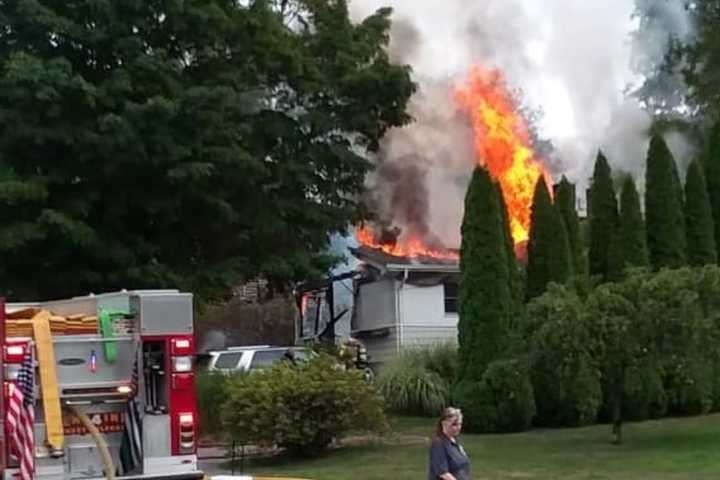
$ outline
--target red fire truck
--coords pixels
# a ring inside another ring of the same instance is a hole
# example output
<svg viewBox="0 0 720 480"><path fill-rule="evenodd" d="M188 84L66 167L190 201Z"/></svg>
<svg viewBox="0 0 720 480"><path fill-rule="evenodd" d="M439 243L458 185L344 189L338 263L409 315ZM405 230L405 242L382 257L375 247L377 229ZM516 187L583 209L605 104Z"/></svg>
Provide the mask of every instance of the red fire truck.
<svg viewBox="0 0 720 480"><path fill-rule="evenodd" d="M28 303L0 303L0 332L4 401L0 403L0 418L5 424L0 429L0 459L5 479L13 478L19 471L18 456L10 439L6 412L21 369L33 370L34 442L34 478L58 480L104 478L139 478L198 479L204 477L197 465L197 412L195 387L192 295L174 290L138 290L83 296L63 300Z"/></svg>

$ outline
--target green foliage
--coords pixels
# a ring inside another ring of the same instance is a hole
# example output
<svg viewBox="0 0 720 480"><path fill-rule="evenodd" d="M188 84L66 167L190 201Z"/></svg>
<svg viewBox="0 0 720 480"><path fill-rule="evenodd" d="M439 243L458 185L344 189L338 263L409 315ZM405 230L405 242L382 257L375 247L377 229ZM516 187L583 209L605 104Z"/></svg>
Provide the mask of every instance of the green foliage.
<svg viewBox="0 0 720 480"><path fill-rule="evenodd" d="M450 344L443 344L409 349L381 369L377 382L377 388L384 398L389 409L398 413L436 417L443 408L450 404L451 388L455 381L457 370L457 346Z"/></svg>
<svg viewBox="0 0 720 480"><path fill-rule="evenodd" d="M696 160L689 165L686 179L685 192L685 219L687 242L687 260L690 265L698 266L717 263L717 255L712 212L706 184L701 164Z"/></svg>
<svg viewBox="0 0 720 480"><path fill-rule="evenodd" d="M459 351L459 379L479 381L487 365L506 349L512 312L512 299L507 254L507 246L497 192L489 173L484 167L477 166L474 172L465 199L460 260L459 311L458 337Z"/></svg>
<svg viewBox="0 0 720 480"><path fill-rule="evenodd" d="M502 224L506 253L508 261L509 283L511 298L511 321L515 320L523 315L524 298L524 283L521 272L521 269L515 254L514 243L509 216L507 211L507 207L501 185L497 182L493 182L495 187L498 198L498 203L502 219Z"/></svg>
<svg viewBox="0 0 720 480"><path fill-rule="evenodd" d="M607 274L605 280L608 281L615 282L622 279L624 268L624 259L622 238L622 234L619 223L610 236L610 243L607 250Z"/></svg>
<svg viewBox="0 0 720 480"><path fill-rule="evenodd" d="M708 412L713 408L715 381L713 377L714 371L713 365L705 362L704 358L687 352L687 354L669 359L666 363L666 389L670 412L676 414L703 414Z"/></svg>
<svg viewBox="0 0 720 480"><path fill-rule="evenodd" d="M704 162L703 166L706 177L707 190L710 201L714 231L714 237L716 241L720 238L720 121L716 121L711 130L704 154Z"/></svg>
<svg viewBox="0 0 720 480"><path fill-rule="evenodd" d="M686 264L686 240L683 211L682 194L676 166L672 154L661 136L656 135L651 138L647 159L645 205L645 209L647 233L647 244L651 266L657 270L664 267L676 268Z"/></svg>
<svg viewBox="0 0 720 480"><path fill-rule="evenodd" d="M488 367L480 381L461 380L454 391L454 400L463 411L464 415L464 429L473 432L512 432L521 431L529 428L536 411L533 390L526 367L520 360L498 360L491 363Z"/></svg>
<svg viewBox="0 0 720 480"><path fill-rule="evenodd" d="M208 298L223 296L240 279L263 275L277 286L324 272L337 259L326 254L330 234L342 231L359 218L358 202L370 164L366 159L388 129L409 122L406 105L415 88L408 66L392 64L388 53L390 9L383 8L356 25L349 20L346 1L310 0L231 2L3 2L0 13L0 181L0 281L6 294L18 300L60 297L108 289L182 287Z"/></svg>
<svg viewBox="0 0 720 480"><path fill-rule="evenodd" d="M421 365L414 364L402 357L400 361L396 361L383 368L382 372L377 381L377 389L385 399L386 404L392 412L409 415L430 416L435 416L446 406L450 404L450 396L449 385L441 376Z"/></svg>
<svg viewBox="0 0 720 480"><path fill-rule="evenodd" d="M575 426L588 424L594 422L602 402L602 395L600 381L600 372L596 367L593 356L595 340L591 337L581 299L565 287L553 286L543 295L533 300L528 307L530 314L535 323L529 342L530 373L537 407L537 424L545 426Z"/></svg>
<svg viewBox="0 0 720 480"><path fill-rule="evenodd" d="M619 220L619 231L621 247L621 255L622 269L630 267L647 267L649 263L647 251L645 226L641 211L639 196L632 176L627 176L623 182L620 199Z"/></svg>
<svg viewBox="0 0 720 480"><path fill-rule="evenodd" d="M382 431L386 426L382 399L372 386L364 382L360 371L340 369L335 358L322 354L301 366L294 366L286 362L280 362L267 370L234 379L230 385L229 396L223 406L223 420L235 439L245 444L272 445L283 447L296 454L316 454L326 448L333 439L339 438L352 431Z"/></svg>
<svg viewBox="0 0 720 480"><path fill-rule="evenodd" d="M643 358L628 367L625 380L623 406L623 418L635 421L660 418L667 414L668 406L668 400L664 388L662 374L655 361L650 358Z"/></svg>
<svg viewBox="0 0 720 480"><path fill-rule="evenodd" d="M222 422L222 409L218 408L218 403L227 398L232 377L223 373L203 371L196 374L196 388L198 408L200 423L200 431L202 435L221 437L225 435L226 431Z"/></svg>
<svg viewBox="0 0 720 480"><path fill-rule="evenodd" d="M611 243L611 238L616 229L618 221L617 202L611 176L611 170L606 158L602 152L598 152L588 197L589 233L589 250L588 255L589 273L594 276L598 276L604 280L608 278L608 249Z"/></svg>
<svg viewBox="0 0 720 480"><path fill-rule="evenodd" d="M675 61L674 65L682 65L685 83L690 87L690 94L688 100L699 112L713 118L719 113L718 106L720 99L720 90L715 80L720 72L720 57L718 53L720 42L717 32L717 26L720 21L720 3L716 0L698 0L693 2L693 8L690 12L695 29L695 35L692 41L682 47L673 57Z"/></svg>
<svg viewBox="0 0 720 480"><path fill-rule="evenodd" d="M553 206L545 179L541 176L536 183L531 210L530 228L528 246L528 257L526 287L526 299L531 299L543 293L550 282L565 283L572 274L572 263L567 234L560 212Z"/></svg>
<svg viewBox="0 0 720 480"><path fill-rule="evenodd" d="M416 363L422 363L429 370L441 376L450 385L454 384L457 378L458 366L458 347L454 343L446 342L418 348L410 350L409 355L413 358Z"/></svg>
<svg viewBox="0 0 720 480"><path fill-rule="evenodd" d="M556 189L555 194L555 204L563 220L568 237L569 248L570 248L573 271L574 275L583 275L587 273L587 264L584 251L584 244L581 236L579 219L575 205L576 196L575 193L575 185L571 183L563 176Z"/></svg>
<svg viewBox="0 0 720 480"><path fill-rule="evenodd" d="M538 411L535 423L541 425L575 425L592 421L599 408L601 418L616 423L618 438L622 421L658 418L667 414L699 414L716 408L720 386L716 374L720 368L720 268L715 264L697 268L665 269L655 273L640 268L628 269L622 282L601 284L583 298L565 286L554 285L544 294L529 303L522 333L526 340L530 371Z"/></svg>

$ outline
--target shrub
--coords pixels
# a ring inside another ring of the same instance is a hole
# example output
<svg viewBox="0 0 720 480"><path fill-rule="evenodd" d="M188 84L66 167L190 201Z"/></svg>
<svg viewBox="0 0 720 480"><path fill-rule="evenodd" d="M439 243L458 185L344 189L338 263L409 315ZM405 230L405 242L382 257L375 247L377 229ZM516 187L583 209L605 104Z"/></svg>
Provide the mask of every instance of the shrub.
<svg viewBox="0 0 720 480"><path fill-rule="evenodd" d="M377 382L378 389L384 398L388 408L392 411L400 414L434 416L438 414L449 402L448 383L436 373L429 370L424 366L411 363L407 358L403 358L382 370Z"/></svg>
<svg viewBox="0 0 720 480"><path fill-rule="evenodd" d="M536 412L533 390L526 367L518 360L498 360L490 364L479 382L470 380L460 380L454 391L454 400L464 413L464 422L466 430L477 432L513 432L525 430L529 427Z"/></svg>
<svg viewBox="0 0 720 480"><path fill-rule="evenodd" d="M197 373L196 382L196 387L198 408L200 424L199 426L201 435L224 436L226 432L222 423L221 414L221 409L217 407L220 400L227 398L231 377L222 373L205 371Z"/></svg>
<svg viewBox="0 0 720 480"><path fill-rule="evenodd" d="M535 424L546 426L576 426L590 423L595 420L602 401L600 374L593 357L593 340L587 327L581 299L575 294L564 287L553 285L544 295L532 301L529 308L529 316L525 326L525 332L530 335L529 346L530 376L535 394L537 413Z"/></svg>
<svg viewBox="0 0 720 480"><path fill-rule="evenodd" d="M222 407L224 423L238 441L248 444L283 447L295 454L316 454L326 448L333 440L341 437L351 431L382 431L386 425L382 400L373 386L364 383L361 371L341 369L335 358L322 354L299 367L281 361L268 370L236 378L230 383L229 397Z"/></svg>
<svg viewBox="0 0 720 480"><path fill-rule="evenodd" d="M677 414L703 414L709 412L713 406L713 396L714 382L712 365L705 364L699 359L676 358L667 368L666 385L670 412Z"/></svg>
<svg viewBox="0 0 720 480"><path fill-rule="evenodd" d="M530 357L531 367L530 377L533 385L538 413L536 424L548 426L575 426L589 424L595 420L602 401L602 393L600 383L600 374L588 349L589 336L580 319L559 320L547 323L537 330L533 338Z"/></svg>
<svg viewBox="0 0 720 480"><path fill-rule="evenodd" d="M423 363L428 370L437 374L448 383L449 386L453 385L457 377L458 365L458 349L456 344L447 342L449 343L442 343L410 350L409 356L419 363Z"/></svg>
<svg viewBox="0 0 720 480"><path fill-rule="evenodd" d="M661 373L654 361L647 359L627 368L624 390L623 415L624 419L637 421L660 418L666 415L668 407L668 400L663 385Z"/></svg>
<svg viewBox="0 0 720 480"><path fill-rule="evenodd" d="M397 413L413 415L434 416L438 415L441 410L450 403L450 389L456 378L457 366L457 347L452 344L440 344L409 349L404 352L381 370L377 382L378 389L383 396L389 409Z"/></svg>

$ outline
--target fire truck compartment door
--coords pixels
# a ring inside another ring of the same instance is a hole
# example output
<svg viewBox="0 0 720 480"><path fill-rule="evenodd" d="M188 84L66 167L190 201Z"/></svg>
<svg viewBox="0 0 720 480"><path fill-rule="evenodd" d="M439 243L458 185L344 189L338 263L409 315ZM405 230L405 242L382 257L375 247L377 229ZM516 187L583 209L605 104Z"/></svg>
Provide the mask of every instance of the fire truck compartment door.
<svg viewBox="0 0 720 480"><path fill-rule="evenodd" d="M171 456L171 438L170 415L146 415L143 418L143 427L142 431L144 456L147 458L152 457L166 457Z"/></svg>
<svg viewBox="0 0 720 480"><path fill-rule="evenodd" d="M116 337L111 340L117 345L118 361L111 363L107 362L103 353L103 339L98 337L90 337L70 336L65 338L56 336L53 341L57 366L58 383L61 391L61 396L68 396L62 389L72 389L110 387L130 383L137 347L132 337Z"/></svg>
<svg viewBox="0 0 720 480"><path fill-rule="evenodd" d="M192 295L184 293L160 295L152 294L138 294L130 298L131 311L138 316L142 336L155 335L185 335L193 333L193 316Z"/></svg>

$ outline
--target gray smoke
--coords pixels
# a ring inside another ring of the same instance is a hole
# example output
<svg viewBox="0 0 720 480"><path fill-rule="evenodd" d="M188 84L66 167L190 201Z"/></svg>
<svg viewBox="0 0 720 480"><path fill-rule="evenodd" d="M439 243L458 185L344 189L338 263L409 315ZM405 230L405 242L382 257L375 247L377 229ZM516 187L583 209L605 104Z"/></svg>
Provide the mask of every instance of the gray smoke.
<svg viewBox="0 0 720 480"><path fill-rule="evenodd" d="M603 2L580 2L576 0L487 0L479 3L462 0L351 0L351 13L357 21L382 6L394 7L391 58L411 64L420 90L411 103L410 110L416 120L411 126L391 131L377 160L380 169L369 181L381 217L408 232L419 225L449 246L458 246L465 187L476 161L472 151L472 134L463 116L458 114L451 98L452 86L464 83L471 66L477 64L502 70L510 88L521 92L524 106L542 111L543 115L534 126L541 137L549 139L554 147L554 157L545 159L554 177L563 174L578 184L578 193L585 190L598 147L604 149L614 169L630 173L638 180L642 179L651 117L626 92L641 84L644 76L660 63L671 35L685 38L693 32L682 2L649 0L655 7L653 21L643 25L643 36L632 36L641 23L635 15L635 0L607 0ZM418 204L411 218L398 208L393 189L408 187L393 180L404 176L396 171L412 168L414 180L425 182L428 200ZM675 140L669 142L673 153L687 155Z"/></svg>
<svg viewBox="0 0 720 480"><path fill-rule="evenodd" d="M227 335L219 330L211 330L206 332L204 336L201 340L197 351L202 353L213 350L220 350L226 348L227 344Z"/></svg>

